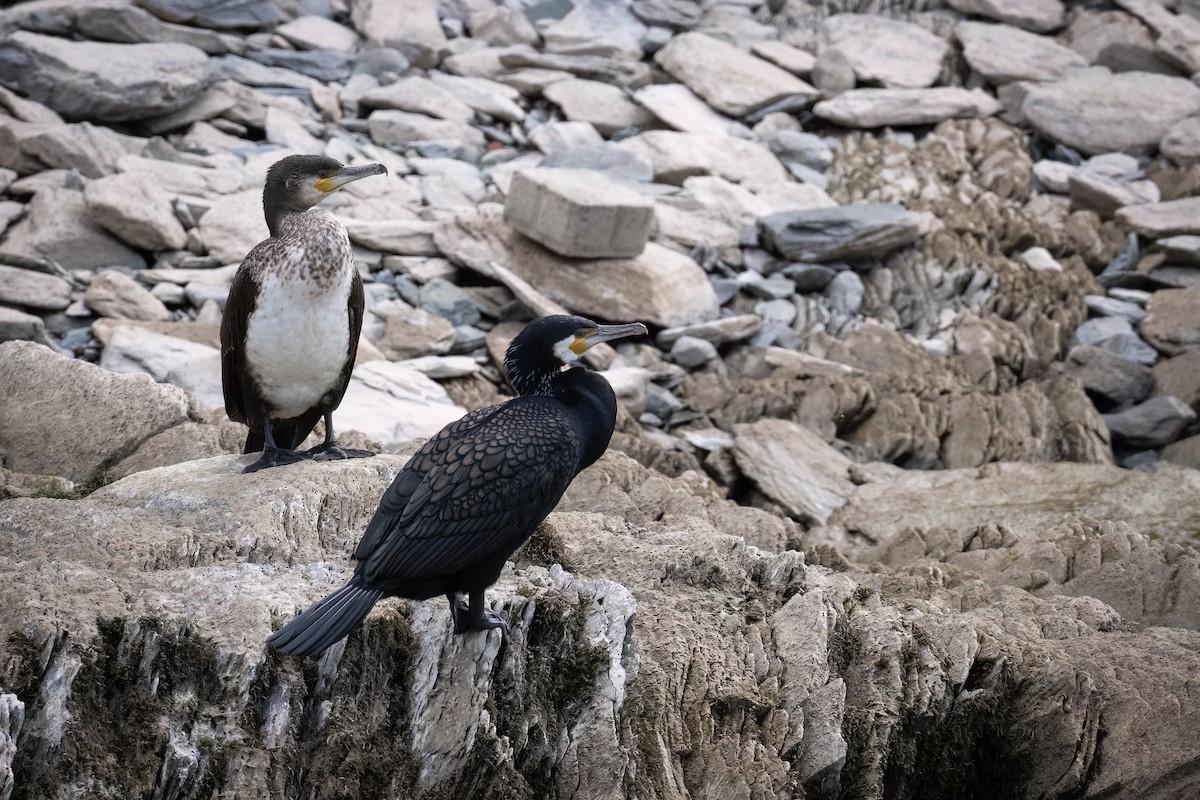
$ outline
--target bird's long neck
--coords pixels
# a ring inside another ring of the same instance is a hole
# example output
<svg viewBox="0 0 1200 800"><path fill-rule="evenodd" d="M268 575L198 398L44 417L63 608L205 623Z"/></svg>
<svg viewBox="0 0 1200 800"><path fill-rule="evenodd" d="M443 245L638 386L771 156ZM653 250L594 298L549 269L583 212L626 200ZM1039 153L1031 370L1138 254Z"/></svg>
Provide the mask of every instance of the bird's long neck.
<svg viewBox="0 0 1200 800"><path fill-rule="evenodd" d="M302 214L306 211L306 207L290 203L286 199L271 197L264 194L263 206L265 219L271 236L276 238L281 234L284 221L289 218Z"/></svg>
<svg viewBox="0 0 1200 800"><path fill-rule="evenodd" d="M596 373L581 367L575 367L559 374L554 381L554 396L570 409L570 416L582 444L582 451L579 469L585 468L597 460L608 448L617 414L617 404L615 393L606 379Z"/></svg>

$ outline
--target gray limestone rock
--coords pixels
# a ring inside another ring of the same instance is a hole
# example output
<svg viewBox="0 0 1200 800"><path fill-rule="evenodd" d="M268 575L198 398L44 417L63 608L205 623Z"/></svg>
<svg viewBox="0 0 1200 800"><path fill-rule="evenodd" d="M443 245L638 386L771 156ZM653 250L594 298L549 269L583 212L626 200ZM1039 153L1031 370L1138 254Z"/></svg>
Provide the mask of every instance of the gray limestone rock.
<svg viewBox="0 0 1200 800"><path fill-rule="evenodd" d="M1180 120L1170 127L1164 135L1159 146L1162 153L1180 166L1188 166L1200 163L1200 116L1192 116Z"/></svg>
<svg viewBox="0 0 1200 800"><path fill-rule="evenodd" d="M157 332L149 328L118 324L110 331L99 363L101 367L114 373L148 375L160 384L170 384L187 392L189 397L200 409L224 412L220 348ZM124 319L163 319L163 317L141 317L125 316Z"/></svg>
<svg viewBox="0 0 1200 800"><path fill-rule="evenodd" d="M92 280L84 296L84 303L99 316L133 320L164 321L170 319L170 314L163 303L137 281L122 272L110 269L100 271Z"/></svg>
<svg viewBox="0 0 1200 800"><path fill-rule="evenodd" d="M363 93L358 100L364 105L375 108L391 109L422 114L436 118L464 123L473 122L476 110L460 99L455 93L426 77L408 76Z"/></svg>
<svg viewBox="0 0 1200 800"><path fill-rule="evenodd" d="M1138 303L1122 300L1113 297L1101 295L1086 295L1084 299L1086 305L1090 311L1103 316L1120 316L1135 324L1144 319L1146 312Z"/></svg>
<svg viewBox="0 0 1200 800"><path fill-rule="evenodd" d="M454 326L450 321L439 316L411 306L402 300L394 299L373 304L368 307L370 314L385 321L385 328L377 339L366 333L386 359L395 361L432 354L441 355L449 353L454 341ZM368 322L364 321L364 331Z"/></svg>
<svg viewBox="0 0 1200 800"><path fill-rule="evenodd" d="M683 83L662 83L639 88L634 94L634 99L652 113L655 117L674 129L685 132L722 136L730 134L740 123L715 111Z"/></svg>
<svg viewBox="0 0 1200 800"><path fill-rule="evenodd" d="M1119 209L1116 213L1116 219L1139 234L1151 238L1200 234L1200 197L1185 197L1164 202L1138 204Z"/></svg>
<svg viewBox="0 0 1200 800"><path fill-rule="evenodd" d="M716 111L736 118L744 116L785 98L793 97L810 98L816 95L816 89L785 70L704 33L691 32L678 35L655 55L655 61L674 77L706 101Z"/></svg>
<svg viewBox="0 0 1200 800"><path fill-rule="evenodd" d="M435 278L422 285L420 292L420 307L424 310L446 319L456 326L465 325L476 325L481 317L479 309L466 292L455 284L443 278Z"/></svg>
<svg viewBox="0 0 1200 800"><path fill-rule="evenodd" d="M412 366L404 363L377 360L357 365L337 414L338 433L357 431L366 436L368 440L379 443L387 453L409 450L415 441L431 437L444 426L460 418L467 411L451 399L442 386ZM398 356L399 352L392 351L390 355Z"/></svg>
<svg viewBox="0 0 1200 800"><path fill-rule="evenodd" d="M239 38L210 31L187 25L172 24L164 21L142 8L131 6L86 5L77 9L74 15L74 25L78 33L89 39L121 43L160 43L173 42L192 45L211 55L220 55L241 49L244 45Z"/></svg>
<svg viewBox="0 0 1200 800"><path fill-rule="evenodd" d="M1017 81L1050 81L1062 78L1070 69L1087 66L1087 60L1075 51L1056 43L1052 37L1040 36L1005 25L962 21L956 25L954 31L963 48L963 54L971 68L989 82L995 85Z"/></svg>
<svg viewBox="0 0 1200 800"><path fill-rule="evenodd" d="M1068 178L1068 191L1074 208L1093 210L1103 218L1109 219L1120 209L1128 206L1155 203L1159 200L1158 187L1150 181L1129 182L1110 177L1085 168L1081 168L1073 171Z"/></svg>
<svg viewBox="0 0 1200 800"><path fill-rule="evenodd" d="M657 126L657 118L644 107L633 101L627 92L618 87L596 81L576 79L568 79L552 83L543 93L544 97L558 106L568 120L588 122L593 125L602 136L608 137L618 131L629 128L642 130Z"/></svg>
<svg viewBox="0 0 1200 800"><path fill-rule="evenodd" d="M948 4L954 9L965 14L981 16L1017 27L1041 33L1052 31L1063 25L1065 10L1060 0L950 0Z"/></svg>
<svg viewBox="0 0 1200 800"><path fill-rule="evenodd" d="M66 358L43 346L28 342L0 343L0 369L8 378L0 383L0 446L5 452L5 466L16 471L62 476L75 481L87 481L131 452L149 437L188 419L189 400L180 388L159 385L147 377L119 375L81 361Z"/></svg>
<svg viewBox="0 0 1200 800"><path fill-rule="evenodd" d="M1200 411L1200 348L1160 360L1153 366L1153 395L1173 395L1192 407Z"/></svg>
<svg viewBox="0 0 1200 800"><path fill-rule="evenodd" d="M837 273L835 269L827 265L811 263L797 262L784 267L781 272L795 283L797 292L804 293L823 291Z"/></svg>
<svg viewBox="0 0 1200 800"><path fill-rule="evenodd" d="M720 319L664 329L657 335L657 341L663 348L669 348L681 335L704 340L719 345L745 340L750 338L762 328L763 320L756 314L741 314Z"/></svg>
<svg viewBox="0 0 1200 800"><path fill-rule="evenodd" d="M153 252L182 249L187 242L187 235L172 207L172 199L152 173L144 171L132 171L109 176L90 182L84 190L84 198L89 214L94 221L127 243L144 250Z"/></svg>
<svg viewBox="0 0 1200 800"><path fill-rule="evenodd" d="M646 34L646 25L631 12L629 3L618 0L584 0L574 4L570 11L560 19L543 25L541 31L545 52L570 55L590 55L618 59L640 60L643 55L642 40Z"/></svg>
<svg viewBox="0 0 1200 800"><path fill-rule="evenodd" d="M446 90L460 101L476 111L504 121L519 122L525 120L525 111L517 102L520 96L519 92L503 84L483 78L473 78L451 75L436 71L430 73L429 78L438 86Z"/></svg>
<svg viewBox="0 0 1200 800"><path fill-rule="evenodd" d="M985 118L1001 111L1000 103L984 91L952 87L936 87L927 89L909 89L905 88L883 89L866 88L843 91L835 97L818 102L812 110L815 115L840 125L856 128L874 128L886 126L904 126L929 125L955 118Z"/></svg>
<svg viewBox="0 0 1200 800"><path fill-rule="evenodd" d="M845 503L854 488L848 477L851 462L811 430L786 420L764 419L751 424L735 425L733 454L739 468L769 497L782 505L789 514L809 523L824 524L835 511Z"/></svg>
<svg viewBox="0 0 1200 800"><path fill-rule="evenodd" d="M50 343L43 320L39 317L16 309L0 305L0 343L11 341L25 340L48 346Z"/></svg>
<svg viewBox="0 0 1200 800"><path fill-rule="evenodd" d="M351 19L356 30L371 46L392 48L401 52L415 67L428 68L436 65L448 41L439 21L437 4L423 0L360 0L351 6Z"/></svg>
<svg viewBox="0 0 1200 800"><path fill-rule="evenodd" d="M0 302L32 309L59 310L67 308L71 302L71 283L58 276L0 264Z"/></svg>
<svg viewBox="0 0 1200 800"><path fill-rule="evenodd" d="M836 208L778 212L759 219L759 228L765 241L775 250L788 259L822 262L844 259L884 255L918 240L920 231L916 216L899 205L872 203L857 203Z"/></svg>
<svg viewBox="0 0 1200 800"><path fill-rule="evenodd" d="M1153 381L1150 369L1144 365L1090 344L1073 347L1068 356L1069 369L1078 377L1089 394L1100 397L1104 402L1114 405L1138 403L1149 394Z"/></svg>
<svg viewBox="0 0 1200 800"><path fill-rule="evenodd" d="M1020 106L1021 115L1033 126L1051 139L1090 154L1119 151L1129 148L1157 147L1164 135L1179 120L1200 113L1200 88L1185 79L1139 72L1113 74L1103 68L1076 71L1057 81L1031 86Z"/></svg>
<svg viewBox="0 0 1200 800"><path fill-rule="evenodd" d="M847 58L859 82L877 83L887 88L925 88L933 85L941 73L943 61L950 48L946 40L915 24L882 16L863 14L835 14L821 21L819 34L820 54L827 48L835 49Z"/></svg>
<svg viewBox="0 0 1200 800"><path fill-rule="evenodd" d="M461 149L473 158L477 158L485 146L485 135L474 127L462 122L434 118L423 114L392 110L378 110L371 113L367 120L369 133L373 142L384 147L399 149L420 142L445 142L448 147Z"/></svg>
<svg viewBox="0 0 1200 800"><path fill-rule="evenodd" d="M681 334L672 344L670 352L671 358L679 365L692 368L701 366L718 358L718 353L715 346L707 340Z"/></svg>
<svg viewBox="0 0 1200 800"><path fill-rule="evenodd" d="M849 57L838 47L829 46L821 48L811 74L811 79L824 98L828 99L855 88L857 81L855 70Z"/></svg>
<svg viewBox="0 0 1200 800"><path fill-rule="evenodd" d="M268 28L279 22L281 16L277 7L269 0L145 0L139 4L161 19L202 28L214 28L220 30L239 30Z"/></svg>
<svg viewBox="0 0 1200 800"><path fill-rule="evenodd" d="M823 138L814 134L784 129L776 132L768 140L769 148L783 159L796 162L819 172L824 172L833 163L834 157L833 152Z"/></svg>
<svg viewBox="0 0 1200 800"><path fill-rule="evenodd" d="M143 268L146 260L137 252L103 229L92 219L85 202L83 192L65 188L43 188L37 192L27 205L26 215L9 229L3 243L4 249L27 255L48 257L68 268L86 268L116 266Z"/></svg>
<svg viewBox="0 0 1200 800"><path fill-rule="evenodd" d="M281 37L298 49L307 50L330 49L352 54L358 50L362 40L355 31L328 18L311 14L298 17L276 28L274 34Z"/></svg>
<svg viewBox="0 0 1200 800"><path fill-rule="evenodd" d="M1159 395L1123 411L1101 415L1116 440L1131 448L1156 448L1171 443L1188 424L1197 418L1197 412L1174 396Z"/></svg>
<svg viewBox="0 0 1200 800"><path fill-rule="evenodd" d="M845 270L837 273L832 280L826 287L824 293L829 306L835 313L850 316L857 315L861 310L865 289L862 279L854 272L850 270Z"/></svg>
<svg viewBox="0 0 1200 800"><path fill-rule="evenodd" d="M541 160L539 166L550 168L582 169L598 172L618 182L629 183L648 183L653 179L654 173L650 164L635 153L612 142L603 142L598 144L580 145L570 145L557 147Z"/></svg>
<svg viewBox="0 0 1200 800"><path fill-rule="evenodd" d="M1200 284L1186 289L1164 289L1154 293L1147 306L1147 315L1140 328L1142 334L1148 342L1166 355L1176 355L1188 351L1200 350L1200 315L1197 311L1197 304L1200 300Z"/></svg>
<svg viewBox="0 0 1200 800"><path fill-rule="evenodd" d="M732 136L720 136L672 131L653 130L644 132L620 141L619 146L628 149L651 164L656 181L680 186L687 178L697 175L718 175L731 181L763 184L787 181L787 170L767 147L757 142Z"/></svg>
<svg viewBox="0 0 1200 800"><path fill-rule="evenodd" d="M344 81L350 76L353 59L349 54L336 49L296 50L281 48L254 48L246 51L246 58L270 68L287 70L323 83Z"/></svg>
<svg viewBox="0 0 1200 800"><path fill-rule="evenodd" d="M654 207L652 201L638 193L610 181L599 174L584 170L538 168L518 172L514 176L504 208L504 220L518 231L562 255L587 258L624 258L638 256L646 246L654 219Z"/></svg>
<svg viewBox="0 0 1200 800"><path fill-rule="evenodd" d="M177 111L200 97L209 74L208 56L201 50L188 44L117 44L70 41L18 30L0 42L0 83L48 106L68 118L115 122L143 119Z"/></svg>

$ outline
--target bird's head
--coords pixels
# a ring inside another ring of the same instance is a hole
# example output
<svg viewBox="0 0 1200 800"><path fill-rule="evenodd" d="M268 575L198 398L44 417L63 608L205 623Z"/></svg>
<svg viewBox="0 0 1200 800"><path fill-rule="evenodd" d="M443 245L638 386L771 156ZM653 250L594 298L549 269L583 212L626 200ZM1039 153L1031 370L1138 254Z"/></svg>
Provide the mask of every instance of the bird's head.
<svg viewBox="0 0 1200 800"><path fill-rule="evenodd" d="M331 158L315 155L292 155L284 158L269 167L264 188L264 207L269 221L283 214L300 212L306 210L347 184L365 177L387 173L386 166L378 163L361 166L346 166Z"/></svg>
<svg viewBox="0 0 1200 800"><path fill-rule="evenodd" d="M513 340L506 351L505 364L509 383L518 394L550 394L553 379L565 367L572 365L589 349L597 344L625 337L646 334L648 329L641 323L603 325L578 316L554 315L534 319Z"/></svg>

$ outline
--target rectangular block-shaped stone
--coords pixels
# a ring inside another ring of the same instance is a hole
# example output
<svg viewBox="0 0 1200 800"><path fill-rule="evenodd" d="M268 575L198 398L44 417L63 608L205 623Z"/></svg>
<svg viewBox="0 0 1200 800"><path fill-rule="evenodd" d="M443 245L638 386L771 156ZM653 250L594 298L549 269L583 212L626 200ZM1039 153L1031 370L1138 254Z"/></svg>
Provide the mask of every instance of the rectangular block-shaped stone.
<svg viewBox="0 0 1200 800"><path fill-rule="evenodd" d="M652 200L591 170L556 168L532 168L514 174L505 204L504 220L517 231L564 256L590 258L625 258L640 255L648 241L654 218L654 205Z"/></svg>

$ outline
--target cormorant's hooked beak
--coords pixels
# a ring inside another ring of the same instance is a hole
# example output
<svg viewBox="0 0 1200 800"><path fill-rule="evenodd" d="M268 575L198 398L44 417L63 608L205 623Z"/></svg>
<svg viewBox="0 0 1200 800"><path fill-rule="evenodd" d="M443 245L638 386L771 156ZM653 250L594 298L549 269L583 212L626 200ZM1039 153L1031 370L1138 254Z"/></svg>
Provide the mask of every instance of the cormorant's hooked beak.
<svg viewBox="0 0 1200 800"><path fill-rule="evenodd" d="M621 338L638 335L644 335L649 332L643 323L626 323L628 324L598 325L594 328L581 332L569 348L577 355L581 355L595 345Z"/></svg>
<svg viewBox="0 0 1200 800"><path fill-rule="evenodd" d="M349 166L342 167L338 172L331 176L319 179L314 185L320 191L327 194L337 190L347 184L365 177L381 174L387 174L387 167L380 163L369 164L369 165L353 167Z"/></svg>

